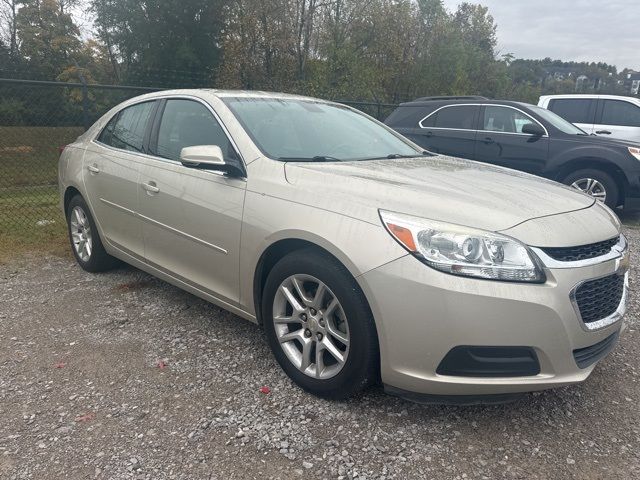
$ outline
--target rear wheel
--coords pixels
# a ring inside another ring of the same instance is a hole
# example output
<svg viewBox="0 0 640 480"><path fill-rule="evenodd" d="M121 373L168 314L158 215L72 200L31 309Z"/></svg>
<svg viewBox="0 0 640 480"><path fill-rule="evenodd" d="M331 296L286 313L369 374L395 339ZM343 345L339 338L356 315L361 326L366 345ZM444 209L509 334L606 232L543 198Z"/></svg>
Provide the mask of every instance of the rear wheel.
<svg viewBox="0 0 640 480"><path fill-rule="evenodd" d="M362 292L350 273L331 256L311 249L306 249L291 253L279 261L269 273L264 290L262 306L262 316L267 339L277 361L292 380L305 390L325 398L344 399L358 392L377 380L378 361L378 348L377 337L372 315Z"/></svg>
<svg viewBox="0 0 640 480"><path fill-rule="evenodd" d="M603 171L595 169L584 169L572 173L564 179L563 183L586 193L598 200L604 203L611 208L618 207L620 200L619 189L614 179L607 173Z"/></svg>
<svg viewBox="0 0 640 480"><path fill-rule="evenodd" d="M94 221L84 199L80 195L76 195L69 202L66 213L67 219L69 237L73 253L79 265L85 270L91 272L99 272L111 269L119 263L118 260L108 254L105 250L100 238Z"/></svg>

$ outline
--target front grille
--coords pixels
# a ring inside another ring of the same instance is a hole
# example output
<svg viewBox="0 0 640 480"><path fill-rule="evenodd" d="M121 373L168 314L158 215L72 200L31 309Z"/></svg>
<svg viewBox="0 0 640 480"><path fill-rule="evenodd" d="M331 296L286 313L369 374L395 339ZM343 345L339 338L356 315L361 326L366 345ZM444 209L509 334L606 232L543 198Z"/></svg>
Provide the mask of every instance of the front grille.
<svg viewBox="0 0 640 480"><path fill-rule="evenodd" d="M624 291L624 275L613 274L605 277L585 282L576 289L575 294L575 300L580 312L582 319L585 324L591 323L605 318L615 313L622 299Z"/></svg>
<svg viewBox="0 0 640 480"><path fill-rule="evenodd" d="M619 236L608 240L591 244L572 247L544 248L542 250L548 255L558 261L576 261L594 258L609 253L614 245L615 246L619 241Z"/></svg>
<svg viewBox="0 0 640 480"><path fill-rule="evenodd" d="M618 340L619 332L615 332L603 340L591 346L574 350L573 353L574 358L578 367L584 369L606 356L613 348Z"/></svg>

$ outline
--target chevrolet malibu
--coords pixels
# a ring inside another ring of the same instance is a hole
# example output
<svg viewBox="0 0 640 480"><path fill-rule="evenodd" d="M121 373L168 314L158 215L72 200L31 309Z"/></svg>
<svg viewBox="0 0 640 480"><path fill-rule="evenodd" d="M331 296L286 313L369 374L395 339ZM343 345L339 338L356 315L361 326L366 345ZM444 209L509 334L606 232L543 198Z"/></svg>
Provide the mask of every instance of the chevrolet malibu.
<svg viewBox="0 0 640 480"><path fill-rule="evenodd" d="M420 402L504 401L519 393L582 382L616 343L623 326L627 289L628 247L617 219L608 208L585 194L527 174L475 162L430 154L384 125L347 106L311 98L271 93L204 90L176 90L140 96L115 107L63 151L59 163L60 195L73 253L80 266L90 272L103 272L122 260L262 326L274 357L291 379L306 391L329 398L346 398L379 381L389 393Z"/></svg>

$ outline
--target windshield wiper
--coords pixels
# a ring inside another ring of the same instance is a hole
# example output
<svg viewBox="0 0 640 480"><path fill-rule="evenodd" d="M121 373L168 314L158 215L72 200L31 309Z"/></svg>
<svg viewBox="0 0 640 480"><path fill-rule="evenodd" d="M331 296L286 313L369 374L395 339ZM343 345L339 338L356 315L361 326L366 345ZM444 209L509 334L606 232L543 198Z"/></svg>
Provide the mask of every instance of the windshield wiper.
<svg viewBox="0 0 640 480"><path fill-rule="evenodd" d="M388 159L395 159L408 158L412 158L419 155L408 155L393 153L395 154L390 154L385 157Z"/></svg>
<svg viewBox="0 0 640 480"><path fill-rule="evenodd" d="M279 157L278 159L283 161L304 162L326 162L343 161L335 157L319 155L311 157Z"/></svg>
<svg viewBox="0 0 640 480"><path fill-rule="evenodd" d="M427 156L431 155L431 153L426 151L423 151L418 154L413 155L403 154L393 153L386 156L385 158L390 159L412 158L413 158L421 156Z"/></svg>

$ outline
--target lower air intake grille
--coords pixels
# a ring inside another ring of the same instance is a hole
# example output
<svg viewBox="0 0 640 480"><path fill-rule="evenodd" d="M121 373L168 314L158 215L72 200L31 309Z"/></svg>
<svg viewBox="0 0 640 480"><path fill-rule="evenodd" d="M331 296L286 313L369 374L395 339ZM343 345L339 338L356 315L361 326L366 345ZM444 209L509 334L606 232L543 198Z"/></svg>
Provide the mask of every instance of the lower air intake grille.
<svg viewBox="0 0 640 480"><path fill-rule="evenodd" d="M594 322L605 318L615 313L622 299L624 291L624 275L613 274L606 277L588 281L579 286L575 293L575 300L581 315L582 321L586 324Z"/></svg>
<svg viewBox="0 0 640 480"><path fill-rule="evenodd" d="M611 335L600 342L588 347L577 349L573 351L574 358L579 368L586 368L606 356L613 348L618 340L619 332L616 332Z"/></svg>

